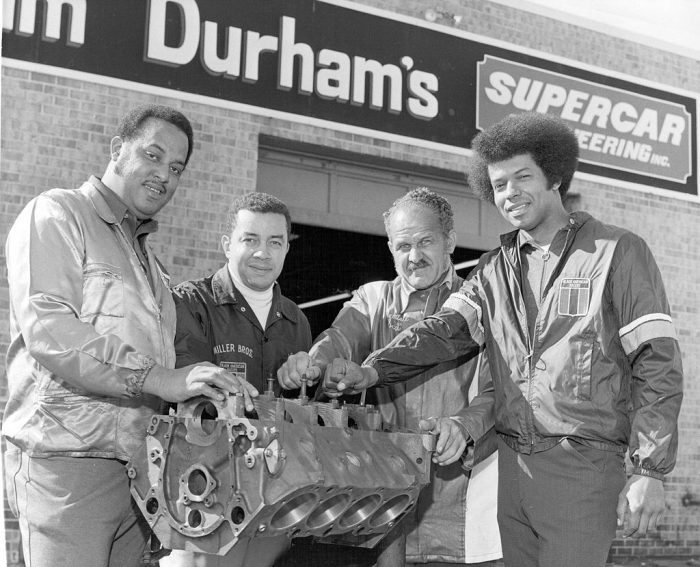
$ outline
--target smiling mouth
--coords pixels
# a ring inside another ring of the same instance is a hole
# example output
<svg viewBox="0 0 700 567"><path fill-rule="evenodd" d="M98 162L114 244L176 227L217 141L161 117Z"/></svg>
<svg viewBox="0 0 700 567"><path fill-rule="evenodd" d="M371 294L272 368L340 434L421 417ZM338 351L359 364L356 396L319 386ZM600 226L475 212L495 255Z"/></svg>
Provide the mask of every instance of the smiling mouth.
<svg viewBox="0 0 700 567"><path fill-rule="evenodd" d="M507 211L510 214L517 214L523 211L528 207L528 203L522 203L508 208Z"/></svg>
<svg viewBox="0 0 700 567"><path fill-rule="evenodd" d="M165 194L165 189L161 187L156 186L149 184L144 184L144 185L149 192L150 193L157 196L161 196L161 195Z"/></svg>

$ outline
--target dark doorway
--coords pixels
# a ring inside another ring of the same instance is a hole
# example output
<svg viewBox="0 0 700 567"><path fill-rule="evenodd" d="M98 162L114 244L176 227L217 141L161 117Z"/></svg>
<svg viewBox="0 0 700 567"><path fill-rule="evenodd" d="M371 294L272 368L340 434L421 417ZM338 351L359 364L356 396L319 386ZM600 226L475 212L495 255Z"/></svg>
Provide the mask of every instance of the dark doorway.
<svg viewBox="0 0 700 567"><path fill-rule="evenodd" d="M348 294L364 283L377 280L392 280L395 276L392 258L388 248L387 237L299 224L292 226L293 238L283 271L279 279L283 294L298 304L302 304L337 295ZM347 297L343 297L331 302L303 309L309 320L314 337L329 327ZM453 254L453 263L457 263L478 259L482 251L458 247ZM464 277L470 270L465 269L458 272Z"/></svg>

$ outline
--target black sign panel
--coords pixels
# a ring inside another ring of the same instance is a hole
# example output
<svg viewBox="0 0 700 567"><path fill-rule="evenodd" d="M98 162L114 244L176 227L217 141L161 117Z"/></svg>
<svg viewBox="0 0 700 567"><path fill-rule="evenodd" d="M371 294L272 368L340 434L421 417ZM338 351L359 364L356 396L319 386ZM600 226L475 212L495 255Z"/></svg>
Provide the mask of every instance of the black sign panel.
<svg viewBox="0 0 700 567"><path fill-rule="evenodd" d="M509 112L532 110L560 115L577 130L582 152L581 171L689 194L697 196L697 99L644 85L539 57L479 41L455 32L361 11L329 2L304 0L75 0L63 3L15 0L12 11L4 14L3 57L156 86L270 110L372 130L387 136L399 136L465 149L478 131Z"/></svg>

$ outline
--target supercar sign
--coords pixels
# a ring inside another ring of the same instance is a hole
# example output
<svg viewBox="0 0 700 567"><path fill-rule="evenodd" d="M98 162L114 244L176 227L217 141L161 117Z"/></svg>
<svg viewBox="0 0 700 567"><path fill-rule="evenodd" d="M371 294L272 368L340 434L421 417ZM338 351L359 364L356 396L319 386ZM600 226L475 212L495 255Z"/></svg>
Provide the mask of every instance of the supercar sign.
<svg viewBox="0 0 700 567"><path fill-rule="evenodd" d="M57 74L87 73L97 81L124 81L198 96L250 112L314 124L466 154L475 134L508 113L532 110L559 115L578 131L583 172L697 196L697 97L661 86L640 85L633 80L583 66L462 32L339 0L55 0L3 0L3 54L4 62L53 68Z"/></svg>
<svg viewBox="0 0 700 567"><path fill-rule="evenodd" d="M629 172L637 172L657 178L685 184L692 173L692 158L690 149L691 115L682 105L562 74L492 56L487 56L478 65L477 87L479 94L477 116L477 126L482 129L511 113L531 111L558 115L576 131L579 143L581 160L591 164Z"/></svg>

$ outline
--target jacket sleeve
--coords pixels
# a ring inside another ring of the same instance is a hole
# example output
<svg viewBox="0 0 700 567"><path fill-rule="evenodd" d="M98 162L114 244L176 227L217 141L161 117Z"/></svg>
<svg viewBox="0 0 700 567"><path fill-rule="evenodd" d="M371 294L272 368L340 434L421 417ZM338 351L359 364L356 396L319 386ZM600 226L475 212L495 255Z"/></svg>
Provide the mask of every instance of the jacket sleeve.
<svg viewBox="0 0 700 567"><path fill-rule="evenodd" d="M366 287L362 286L354 292L352 298L345 303L333 322L330 328L320 334L316 339L309 353L313 360L323 370L335 358L343 358L360 364L370 352L371 346L371 319L369 302Z"/></svg>
<svg viewBox="0 0 700 567"><path fill-rule="evenodd" d="M195 290L191 289L191 285L186 282L177 286L173 290L173 298L175 302L177 322L175 340L176 362L176 368L181 368L192 364L204 362L214 362L212 339L208 332L209 326L208 317L197 307L202 304L194 298Z"/></svg>
<svg viewBox="0 0 700 567"><path fill-rule="evenodd" d="M379 385L406 381L444 362L448 362L460 357L472 357L478 354L484 342L484 333L481 321L481 311L476 278L465 281L459 291L451 295L436 314L421 320L399 334L387 346L372 353L365 361L365 365L374 367L379 376Z"/></svg>
<svg viewBox="0 0 700 567"><path fill-rule="evenodd" d="M126 398L132 396L127 388L128 381L152 365L153 359L120 339L116 334L100 334L92 324L82 320L84 270L83 263L85 252L82 229L74 214L51 196L43 195L32 200L19 215L8 236L6 250L11 308L15 317L17 327L31 356L48 371L68 384L93 394Z"/></svg>
<svg viewBox="0 0 700 567"><path fill-rule="evenodd" d="M497 442L495 428L494 389L486 351L482 349L474 364L466 363L465 367L475 366L473 382L469 390L469 405L450 418L458 423L474 442L462 458L462 462L465 469L469 470L497 450Z"/></svg>
<svg viewBox="0 0 700 567"><path fill-rule="evenodd" d="M629 234L622 237L614 253L610 279L611 295L619 320L619 337L631 367L631 432L629 452L634 466L633 473L660 478L672 470L675 463L678 440L677 424L682 398L682 368L680 351L665 291L657 264L645 242L635 235Z"/></svg>

